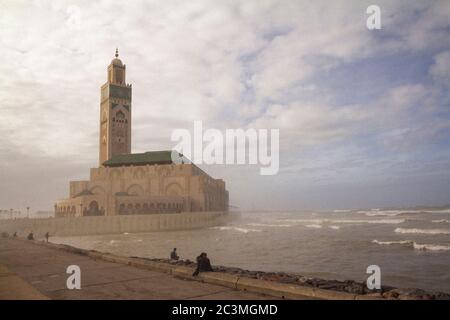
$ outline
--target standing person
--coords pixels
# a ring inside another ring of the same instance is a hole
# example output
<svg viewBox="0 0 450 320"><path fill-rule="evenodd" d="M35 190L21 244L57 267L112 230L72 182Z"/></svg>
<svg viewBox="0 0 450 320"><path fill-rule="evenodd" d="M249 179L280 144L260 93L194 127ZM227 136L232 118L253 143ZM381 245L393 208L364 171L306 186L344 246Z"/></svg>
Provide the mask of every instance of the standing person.
<svg viewBox="0 0 450 320"><path fill-rule="evenodd" d="M49 236L50 236L48 231L45 235L46 240L47 244L49 241Z"/></svg>
<svg viewBox="0 0 450 320"><path fill-rule="evenodd" d="M30 232L27 237L28 240L34 240L34 237L33 232Z"/></svg>
<svg viewBox="0 0 450 320"><path fill-rule="evenodd" d="M13 237L14 238L18 237L17 236L17 232L14 232Z"/></svg>
<svg viewBox="0 0 450 320"><path fill-rule="evenodd" d="M177 249L178 248L174 248L170 255L170 259L174 260L178 260L179 258L179 256L178 256L176 251Z"/></svg>
<svg viewBox="0 0 450 320"><path fill-rule="evenodd" d="M196 276L200 273L198 272L209 272L213 271L210 261L205 252L203 252L196 258L197 262L197 267L192 276Z"/></svg>

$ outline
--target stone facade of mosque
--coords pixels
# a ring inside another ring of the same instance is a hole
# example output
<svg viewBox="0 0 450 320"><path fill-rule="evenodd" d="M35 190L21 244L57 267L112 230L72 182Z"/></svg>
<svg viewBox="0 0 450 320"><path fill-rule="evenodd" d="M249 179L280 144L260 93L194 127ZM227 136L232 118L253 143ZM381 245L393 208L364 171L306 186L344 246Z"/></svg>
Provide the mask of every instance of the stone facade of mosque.
<svg viewBox="0 0 450 320"><path fill-rule="evenodd" d="M103 216L118 215L219 211L228 211L229 196L223 180L211 177L194 164L188 162L179 164L172 161L172 151L153 151L142 153L131 153L131 108L132 86L125 83L126 67L119 58L116 50L116 56L108 67L107 81L101 88L99 154L99 167L91 168L89 181L71 181L69 197L55 202L55 217Z"/></svg>

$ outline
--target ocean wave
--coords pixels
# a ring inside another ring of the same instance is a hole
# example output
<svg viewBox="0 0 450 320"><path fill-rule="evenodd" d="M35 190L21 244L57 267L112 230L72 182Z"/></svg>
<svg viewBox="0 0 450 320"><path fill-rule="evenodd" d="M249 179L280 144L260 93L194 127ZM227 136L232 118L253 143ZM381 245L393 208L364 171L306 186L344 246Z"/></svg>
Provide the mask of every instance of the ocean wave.
<svg viewBox="0 0 450 320"><path fill-rule="evenodd" d="M318 224L309 224L304 226L308 228L313 228L317 229L322 228L322 225Z"/></svg>
<svg viewBox="0 0 450 320"><path fill-rule="evenodd" d="M410 229L400 228L396 228L395 231L396 233L409 234L450 234L450 229L420 229L414 228Z"/></svg>
<svg viewBox="0 0 450 320"><path fill-rule="evenodd" d="M300 223L301 224L307 223L314 224L321 224L328 221L327 219L277 219L275 220L283 224L290 223L290 226L295 225Z"/></svg>
<svg viewBox="0 0 450 320"><path fill-rule="evenodd" d="M409 247L411 247L417 250L426 251L446 251L450 250L450 246L434 244L419 244L414 241L410 240L390 241L384 241L372 240L372 243L375 243L381 245L405 245Z"/></svg>
<svg viewBox="0 0 450 320"><path fill-rule="evenodd" d="M375 243L381 245L393 245L397 244L404 245L411 245L415 242L411 240L389 241L381 241L374 239L376 240L372 240L372 243Z"/></svg>
<svg viewBox="0 0 450 320"><path fill-rule="evenodd" d="M218 227L212 227L209 229L215 229L223 231L230 230L236 231L244 233L253 232L261 232L261 230L257 229L244 228L240 227L222 226Z"/></svg>
<svg viewBox="0 0 450 320"><path fill-rule="evenodd" d="M400 224L405 222L405 219L374 219L372 220L366 219L314 219L286 219L277 221L282 221L294 223L298 223L321 224L327 223L334 224L344 223L349 224L361 224L365 223L372 224Z"/></svg>
<svg viewBox="0 0 450 320"><path fill-rule="evenodd" d="M291 224L272 224L256 223L250 223L246 225L260 227L290 227L293 225Z"/></svg>
<svg viewBox="0 0 450 320"><path fill-rule="evenodd" d="M450 213L450 209L442 209L438 210L423 210L423 212L432 213Z"/></svg>
<svg viewBox="0 0 450 320"><path fill-rule="evenodd" d="M341 228L338 226L332 225L328 227L335 230L337 230Z"/></svg>
<svg viewBox="0 0 450 320"><path fill-rule="evenodd" d="M397 216L405 212L365 212L365 215L368 216Z"/></svg>
<svg viewBox="0 0 450 320"><path fill-rule="evenodd" d="M354 219L356 220L334 220L331 222L336 223L347 223L352 224L350 223L360 224L364 223L371 224L400 224L405 222L405 219L386 219L366 220L358 220Z"/></svg>
<svg viewBox="0 0 450 320"><path fill-rule="evenodd" d="M445 219L442 219L438 220L432 220L433 223L450 223L450 220Z"/></svg>
<svg viewBox="0 0 450 320"><path fill-rule="evenodd" d="M370 210L365 210L359 211L356 213L364 214L367 216L396 216L409 213L418 213L423 211L417 210L384 210L376 209L372 209Z"/></svg>
<svg viewBox="0 0 450 320"><path fill-rule="evenodd" d="M353 210L347 209L337 209L332 211L335 213L343 213L350 212Z"/></svg>
<svg viewBox="0 0 450 320"><path fill-rule="evenodd" d="M439 245L431 244L418 244L414 242L413 245L415 250L422 250L441 251L446 251L450 250L450 246Z"/></svg>
<svg viewBox="0 0 450 320"><path fill-rule="evenodd" d="M429 210L425 209L400 209L395 210L393 209L389 210L375 209L371 209L369 210L363 210L357 211L357 213L364 214L367 216L396 216L406 214L430 213L450 213L450 209L438 209L434 210L430 209Z"/></svg>

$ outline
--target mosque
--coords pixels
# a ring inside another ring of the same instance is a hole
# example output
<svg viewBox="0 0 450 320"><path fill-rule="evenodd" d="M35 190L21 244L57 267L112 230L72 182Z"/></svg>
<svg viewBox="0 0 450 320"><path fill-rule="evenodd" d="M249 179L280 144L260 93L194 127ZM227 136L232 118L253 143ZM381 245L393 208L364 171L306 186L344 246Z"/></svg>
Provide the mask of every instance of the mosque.
<svg viewBox="0 0 450 320"><path fill-rule="evenodd" d="M118 57L118 49L107 70L107 81L101 88L100 110L99 167L90 169L90 179L85 181L71 181L69 198L57 201L54 206L56 217L66 217L99 216L165 213L216 211L228 211L229 195L223 180L213 178L195 165L189 162L179 164L172 161L171 151L151 151L143 153L131 153L132 97L132 85L126 83L126 67Z"/></svg>

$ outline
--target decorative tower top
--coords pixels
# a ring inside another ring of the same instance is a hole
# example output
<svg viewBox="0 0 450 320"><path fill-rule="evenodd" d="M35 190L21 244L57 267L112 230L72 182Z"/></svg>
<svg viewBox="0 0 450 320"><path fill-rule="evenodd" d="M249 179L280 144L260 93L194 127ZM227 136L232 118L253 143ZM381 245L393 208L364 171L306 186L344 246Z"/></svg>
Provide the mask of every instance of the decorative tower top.
<svg viewBox="0 0 450 320"><path fill-rule="evenodd" d="M110 65L108 68L108 81L111 83L121 85L125 85L125 73L126 67L118 57L119 56L118 49L117 47L115 53L115 58L112 60Z"/></svg>

